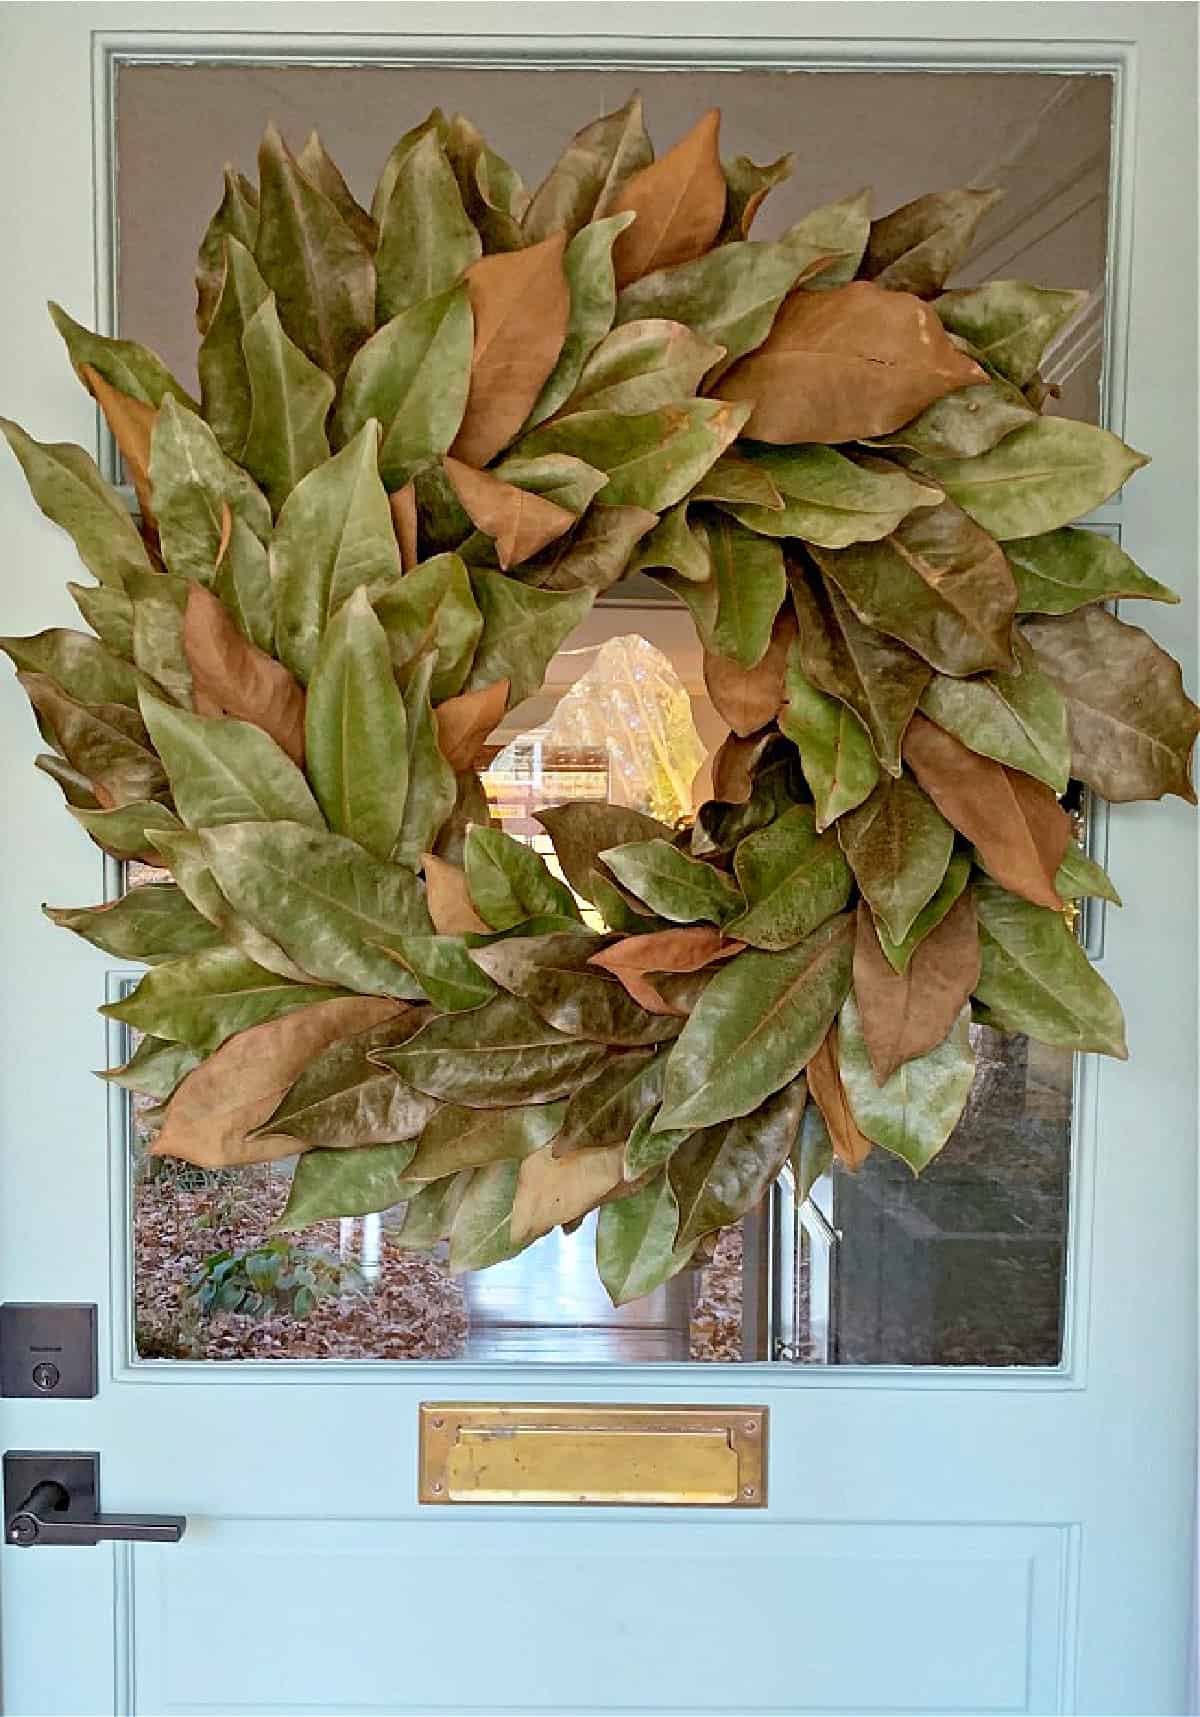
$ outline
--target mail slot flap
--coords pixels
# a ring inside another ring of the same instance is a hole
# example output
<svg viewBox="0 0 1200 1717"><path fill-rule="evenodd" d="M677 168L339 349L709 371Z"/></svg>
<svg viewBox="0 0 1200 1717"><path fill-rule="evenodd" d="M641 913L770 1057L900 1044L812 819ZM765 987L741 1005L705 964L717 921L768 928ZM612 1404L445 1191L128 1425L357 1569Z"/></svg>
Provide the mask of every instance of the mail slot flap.
<svg viewBox="0 0 1200 1717"><path fill-rule="evenodd" d="M761 1507L765 1499L765 1410L758 1408L720 1409L685 1407L643 1408L426 1403L421 1406L420 1500L433 1503L552 1503L562 1505L648 1505Z"/></svg>

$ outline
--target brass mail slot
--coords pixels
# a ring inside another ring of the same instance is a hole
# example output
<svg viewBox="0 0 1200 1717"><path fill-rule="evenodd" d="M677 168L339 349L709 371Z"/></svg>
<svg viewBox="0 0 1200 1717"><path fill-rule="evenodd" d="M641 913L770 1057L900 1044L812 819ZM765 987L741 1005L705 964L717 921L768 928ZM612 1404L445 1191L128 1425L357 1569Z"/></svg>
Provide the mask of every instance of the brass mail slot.
<svg viewBox="0 0 1200 1717"><path fill-rule="evenodd" d="M420 1411L419 1499L425 1503L471 1503L763 1507L766 1500L766 1412L765 1408L628 1407L471 1403L421 1403Z"/></svg>

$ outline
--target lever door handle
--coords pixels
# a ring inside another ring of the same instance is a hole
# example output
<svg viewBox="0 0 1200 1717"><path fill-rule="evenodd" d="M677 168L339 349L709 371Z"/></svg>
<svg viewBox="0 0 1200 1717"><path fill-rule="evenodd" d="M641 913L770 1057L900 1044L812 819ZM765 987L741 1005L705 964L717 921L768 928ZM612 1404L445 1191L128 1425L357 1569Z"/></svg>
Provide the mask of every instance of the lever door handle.
<svg viewBox="0 0 1200 1717"><path fill-rule="evenodd" d="M5 1540L20 1547L51 1546L93 1546L105 1540L166 1543L179 1541L186 1527L185 1517L169 1515L106 1515L98 1511L99 1457L96 1453L59 1454L10 1451L4 1457Z"/></svg>

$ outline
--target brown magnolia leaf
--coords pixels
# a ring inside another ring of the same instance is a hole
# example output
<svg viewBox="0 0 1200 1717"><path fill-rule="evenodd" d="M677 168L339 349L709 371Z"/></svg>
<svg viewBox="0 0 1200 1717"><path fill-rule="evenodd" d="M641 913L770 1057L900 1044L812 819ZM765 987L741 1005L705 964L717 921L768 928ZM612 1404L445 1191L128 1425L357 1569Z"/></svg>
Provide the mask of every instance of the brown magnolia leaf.
<svg viewBox="0 0 1200 1717"><path fill-rule="evenodd" d="M743 432L747 437L771 443L838 443L890 433L947 393L987 378L980 366L952 345L934 310L910 294L888 291L866 280L821 292L797 291L784 303L765 342L723 375L719 389L724 400L752 400L754 408Z"/></svg>
<svg viewBox="0 0 1200 1717"><path fill-rule="evenodd" d="M210 1169L281 1159L297 1152L298 1140L281 1134L252 1140L246 1136L268 1119L308 1064L333 1042L371 1028L404 1011L403 1004L384 998L347 996L301 1008L233 1035L181 1082L166 1107L163 1126L151 1149L151 1155L177 1158Z"/></svg>
<svg viewBox="0 0 1200 1717"><path fill-rule="evenodd" d="M727 804L746 804L754 789L755 770L771 743L778 738L778 732L773 728L744 738L734 733L728 734L712 757L712 799Z"/></svg>
<svg viewBox="0 0 1200 1717"><path fill-rule="evenodd" d="M614 974L634 1000L650 1013L684 1016L688 1010L672 1005L648 978L649 973L690 973L741 952L746 944L726 937L713 926L696 926L626 937L589 958L589 964L600 966Z"/></svg>
<svg viewBox="0 0 1200 1717"><path fill-rule="evenodd" d="M614 214L632 210L637 218L618 236L611 251L617 287L621 288L651 272L684 263L702 255L711 248L721 228L726 204L726 183L719 156L720 109L711 109L671 150L626 182L607 212Z"/></svg>
<svg viewBox="0 0 1200 1717"><path fill-rule="evenodd" d="M499 566L505 570L531 557L576 524L576 514L539 494L504 481L485 471L481 471L448 456L441 461L461 504L478 529L494 539Z"/></svg>
<svg viewBox="0 0 1200 1717"><path fill-rule="evenodd" d="M157 415L155 407L115 389L92 365L82 364L78 372L100 407L117 444L133 483L143 521L152 528L155 522L151 504L151 489L149 467L151 438Z"/></svg>
<svg viewBox="0 0 1200 1717"><path fill-rule="evenodd" d="M944 817L974 845L987 872L1006 889L1040 906L1058 910L1063 906L1053 882L1072 835L1072 824L1050 787L974 752L919 713L912 718L903 742L903 759Z"/></svg>
<svg viewBox="0 0 1200 1717"><path fill-rule="evenodd" d="M510 1235L513 1246L520 1246L549 1232L554 1226L571 1223L594 1208L623 1181L624 1144L582 1151L557 1159L550 1144L524 1158L519 1169L510 1222Z"/></svg>
<svg viewBox="0 0 1200 1717"><path fill-rule="evenodd" d="M1066 615L1027 619L1021 629L1032 646L1038 667L1060 692L1067 706L1072 752L1071 773L1111 801L1156 800L1169 793L1196 804L1191 778L1191 757L1200 721L1200 709L1184 694L1181 667L1142 629L1125 623L1095 604Z"/></svg>
<svg viewBox="0 0 1200 1717"><path fill-rule="evenodd" d="M883 952L868 905L859 901L853 972L854 989L864 1037L876 1082L881 1086L900 1065L943 1043L979 980L981 966L981 950L973 898L968 888L932 932L918 944L903 974L896 971Z"/></svg>
<svg viewBox="0 0 1200 1717"><path fill-rule="evenodd" d="M797 635L797 622L791 607L784 607L776 618L767 650L755 666L747 669L729 658L705 649L703 661L704 678L712 703L737 736L745 738L772 721L785 701L786 693L785 681L788 656Z"/></svg>
<svg viewBox="0 0 1200 1717"><path fill-rule="evenodd" d="M481 747L504 714L507 706L510 682L505 678L488 686L447 699L435 709L438 747L457 774L473 769Z"/></svg>
<svg viewBox="0 0 1200 1717"><path fill-rule="evenodd" d="M302 768L305 738L305 696L302 688L285 666L243 637L223 603L206 587L194 581L189 584L182 630L183 649L191 672L195 707L199 714L232 716L261 728Z"/></svg>
<svg viewBox="0 0 1200 1717"><path fill-rule="evenodd" d="M835 1021L805 1069L809 1092L824 1118L835 1155L851 1172L857 1172L873 1149L873 1143L861 1131L851 1109L841 1078L838 1055L838 1027Z"/></svg>
<svg viewBox="0 0 1200 1717"><path fill-rule="evenodd" d="M939 293L948 277L965 260L981 219L1003 195L1002 190L957 188L920 196L872 222L860 274L891 290L909 292L928 299Z"/></svg>
<svg viewBox="0 0 1200 1717"><path fill-rule="evenodd" d="M233 517L231 509L227 501L221 501L221 521L217 552L214 561L214 572L220 569L229 547L232 535Z"/></svg>
<svg viewBox="0 0 1200 1717"><path fill-rule="evenodd" d="M523 250L485 255L463 275L474 319L474 339L470 387L464 416L451 450L454 457L479 470L515 436L527 418L559 356L568 325L570 296L562 262L568 235L560 231Z"/></svg>
<svg viewBox="0 0 1200 1717"><path fill-rule="evenodd" d="M491 934L491 928L476 911L468 889L465 874L459 867L428 852L422 858L426 887L426 905L435 930L440 935L455 935L472 933Z"/></svg>
<svg viewBox="0 0 1200 1717"><path fill-rule="evenodd" d="M418 519L415 482L411 480L400 489L390 494L389 501L400 556L402 573L411 571L419 562Z"/></svg>

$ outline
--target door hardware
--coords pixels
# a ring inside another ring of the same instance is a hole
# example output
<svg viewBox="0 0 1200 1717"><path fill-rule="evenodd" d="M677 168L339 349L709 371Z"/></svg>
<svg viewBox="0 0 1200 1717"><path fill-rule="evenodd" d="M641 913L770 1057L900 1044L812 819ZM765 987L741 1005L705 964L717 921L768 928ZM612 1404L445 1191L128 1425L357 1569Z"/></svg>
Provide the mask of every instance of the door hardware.
<svg viewBox="0 0 1200 1717"><path fill-rule="evenodd" d="M95 1452L57 1452L7 1451L3 1458L5 1542L19 1546L93 1546L104 1540L169 1543L179 1541L185 1529L186 1517L170 1515L104 1515L99 1512L99 1454Z"/></svg>
<svg viewBox="0 0 1200 1717"><path fill-rule="evenodd" d="M98 1385L97 1305L93 1304L43 1302L38 1303L7 1302L0 1305L0 1397L83 1399L96 1397Z"/></svg>

